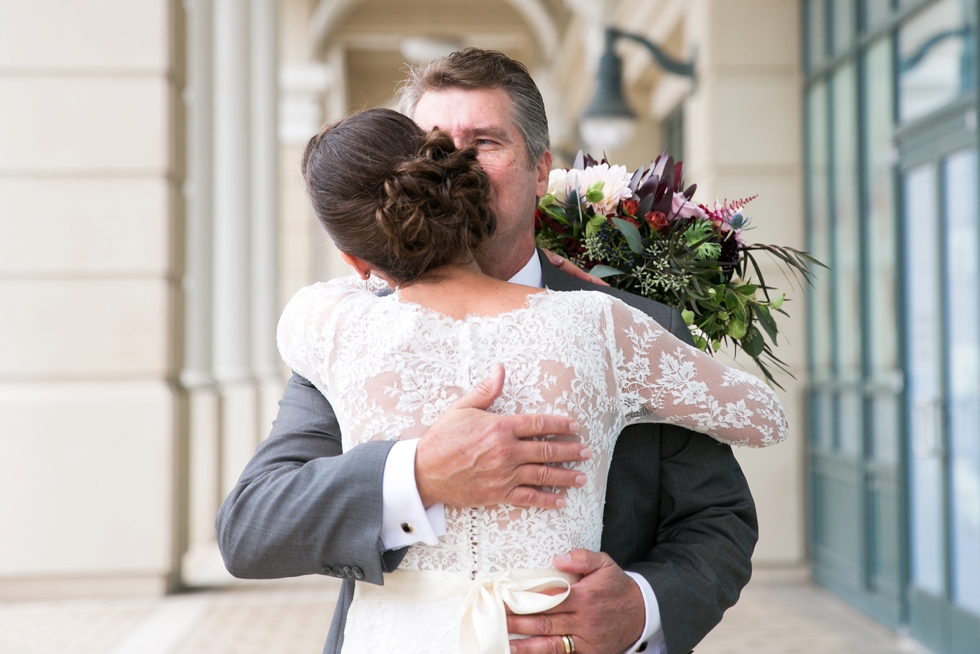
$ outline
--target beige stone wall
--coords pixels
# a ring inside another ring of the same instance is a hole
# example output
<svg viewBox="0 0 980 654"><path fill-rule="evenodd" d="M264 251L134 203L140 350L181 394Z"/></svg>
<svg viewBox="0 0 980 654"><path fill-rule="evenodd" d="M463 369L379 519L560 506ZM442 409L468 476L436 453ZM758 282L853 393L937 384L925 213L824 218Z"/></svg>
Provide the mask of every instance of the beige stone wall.
<svg viewBox="0 0 980 654"><path fill-rule="evenodd" d="M750 240L805 248L802 175L802 87L798 3L781 0L699 0L692 2L685 28L688 40L696 44L699 78L686 107L687 176L699 183L699 198L737 198L752 194L760 196L747 207L756 228L746 234ZM804 489L806 346L806 305L803 293L769 260L761 257L767 282L786 290L793 300L785 305L792 318L780 317L781 339L777 353L797 378L781 375L777 378L786 390L779 392L791 425L790 438L783 444L770 450L737 450L737 454L757 503L761 535L754 559L759 564L790 565L805 562L805 500ZM742 365L752 371L751 362Z"/></svg>
<svg viewBox="0 0 980 654"><path fill-rule="evenodd" d="M160 591L173 584L183 537L180 525L184 434L182 393L178 389L181 330L181 148L181 14L178 0L66 2L39 1L0 3L0 250L0 495L0 597L60 593Z"/></svg>

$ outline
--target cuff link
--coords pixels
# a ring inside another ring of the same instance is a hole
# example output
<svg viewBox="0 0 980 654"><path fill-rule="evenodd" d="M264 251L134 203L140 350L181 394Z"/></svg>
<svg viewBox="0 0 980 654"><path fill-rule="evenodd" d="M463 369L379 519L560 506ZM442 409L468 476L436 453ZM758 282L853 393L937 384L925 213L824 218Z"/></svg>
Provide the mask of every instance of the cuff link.
<svg viewBox="0 0 980 654"><path fill-rule="evenodd" d="M403 532L407 534L411 534L414 533L414 528L409 522L405 522L400 525Z"/></svg>

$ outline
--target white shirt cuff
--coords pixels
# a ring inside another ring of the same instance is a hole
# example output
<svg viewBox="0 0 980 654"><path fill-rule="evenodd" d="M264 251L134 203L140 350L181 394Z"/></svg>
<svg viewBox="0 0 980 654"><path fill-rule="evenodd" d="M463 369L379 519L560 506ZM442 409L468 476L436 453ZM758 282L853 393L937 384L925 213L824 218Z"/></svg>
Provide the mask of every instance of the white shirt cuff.
<svg viewBox="0 0 980 654"><path fill-rule="evenodd" d="M415 456L419 439L396 442L389 451L383 475L383 496L381 540L385 550L399 549L420 542L430 545L437 545L439 536L444 535L446 530L444 504L434 504L427 509L423 505L419 495L415 475Z"/></svg>
<svg viewBox="0 0 980 654"><path fill-rule="evenodd" d="M627 654L638 651L641 646L646 643L644 654L666 654L666 648L664 639L658 602L655 594L650 584L645 577L637 573L626 571L627 575L631 577L639 587L644 601L646 613L646 620L644 629L640 639L623 653Z"/></svg>

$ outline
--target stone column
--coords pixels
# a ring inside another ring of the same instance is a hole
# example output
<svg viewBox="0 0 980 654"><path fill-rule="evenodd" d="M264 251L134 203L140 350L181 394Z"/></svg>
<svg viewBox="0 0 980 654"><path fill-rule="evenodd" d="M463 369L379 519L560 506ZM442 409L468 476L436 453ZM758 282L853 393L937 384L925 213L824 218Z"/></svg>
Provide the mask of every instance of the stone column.
<svg viewBox="0 0 980 654"><path fill-rule="evenodd" d="M252 370L258 384L259 398L259 439L266 437L276 414L283 387L279 371L279 360L275 334L280 308L278 297L278 99L278 0L250 0L251 20L251 103L251 270L252 274L251 341Z"/></svg>
<svg viewBox="0 0 980 654"><path fill-rule="evenodd" d="M685 179L699 184L696 198L702 202L759 194L759 198L746 207L756 229L746 233L747 239L804 248L802 121L802 84L799 3L776 0L697 0L688 4L684 32L697 49L697 85L685 108ZM794 301L786 306L792 318L781 317L778 356L786 362L796 377L777 376L786 391L778 391L793 431L786 443L760 452L736 447L736 453L756 500L761 535L753 559L759 565L796 565L805 562L805 498L804 489L806 349L806 304L803 291L786 279L776 265L763 256L758 258L768 281L786 289ZM756 374L753 364L746 358L738 359L746 369Z"/></svg>
<svg viewBox="0 0 980 654"><path fill-rule="evenodd" d="M175 235L184 222L180 187L183 177L181 94L184 76L182 51L183 17L180 0L128 2L38 0L24 3L0 3L0 333L0 600L161 593L174 585L183 538L184 428L179 349L183 332L181 280L183 273Z"/></svg>
<svg viewBox="0 0 980 654"><path fill-rule="evenodd" d="M213 371L221 397L221 489L223 495L230 491L253 452L257 441L258 424L256 388L251 367L251 334L250 187L249 4L240 0L214 0L214 165L214 230Z"/></svg>
<svg viewBox="0 0 980 654"><path fill-rule="evenodd" d="M212 371L213 226L212 219L214 206L213 185L213 46L212 0L184 0L186 19L188 76L184 94L187 130L187 177L184 187L186 208L184 289L186 294L184 364L180 379L189 396L189 551L184 573L196 569L195 560L202 549L213 549L215 545L214 521L221 498L219 479L220 457L220 403Z"/></svg>
<svg viewBox="0 0 980 654"><path fill-rule="evenodd" d="M313 214L300 172L300 162L306 143L325 123L324 106L330 90L336 86L338 77L332 66L306 59L306 50L300 50L299 57L292 61L284 61L280 69L279 156L281 169L280 188L282 211L280 227L281 242L280 295L284 303L300 288L317 280L320 276L316 266L321 257L315 254L325 246L320 235L323 231ZM284 34L288 43L290 36L299 39L306 36L306 29L290 31L290 23L286 21Z"/></svg>

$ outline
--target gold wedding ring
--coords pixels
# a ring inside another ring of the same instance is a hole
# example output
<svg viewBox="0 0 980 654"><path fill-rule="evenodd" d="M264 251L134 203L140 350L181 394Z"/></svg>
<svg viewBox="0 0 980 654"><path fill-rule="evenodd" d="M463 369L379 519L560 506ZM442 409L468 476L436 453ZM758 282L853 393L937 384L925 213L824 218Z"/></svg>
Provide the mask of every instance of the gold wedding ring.
<svg viewBox="0 0 980 654"><path fill-rule="evenodd" d="M561 636L564 646L566 654L574 654L576 650L574 642L572 636L568 634Z"/></svg>

